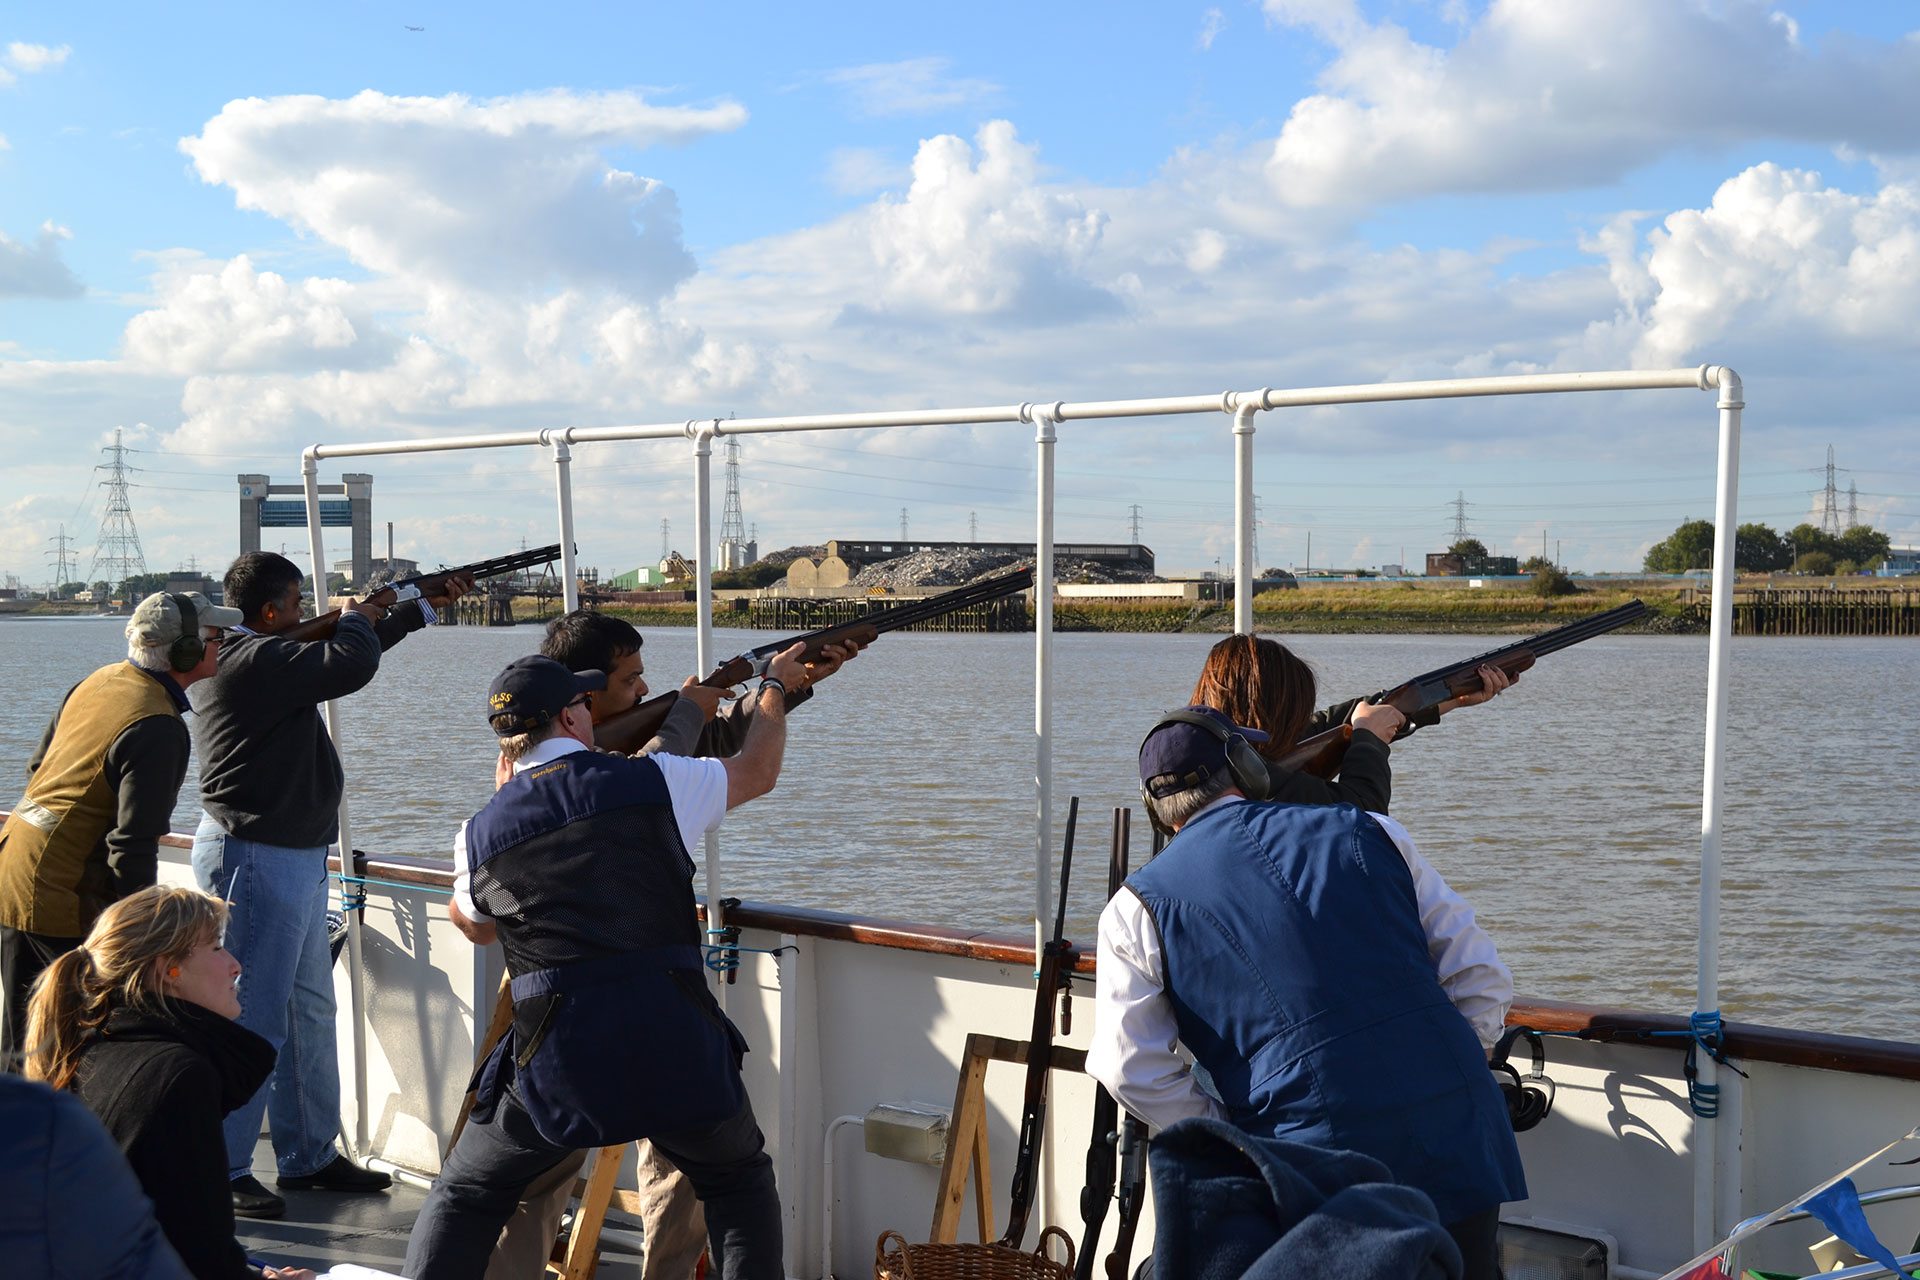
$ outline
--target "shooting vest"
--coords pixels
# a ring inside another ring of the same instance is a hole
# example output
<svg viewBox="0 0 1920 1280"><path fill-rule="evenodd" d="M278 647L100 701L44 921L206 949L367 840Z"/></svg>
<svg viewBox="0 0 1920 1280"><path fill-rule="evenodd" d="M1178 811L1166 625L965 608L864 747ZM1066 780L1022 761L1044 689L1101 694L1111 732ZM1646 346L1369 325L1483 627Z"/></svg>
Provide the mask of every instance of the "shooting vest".
<svg viewBox="0 0 1920 1280"><path fill-rule="evenodd" d="M738 1066L747 1046L706 985L691 883L694 866L682 843L665 780L652 760L578 751L517 774L467 826L467 846L474 902L496 922L511 979L514 1026L476 1072L474 1118L485 1123L510 1080L538 1131L551 1143L574 1148L605 1146L724 1120L745 1102Z"/></svg>
<svg viewBox="0 0 1920 1280"><path fill-rule="evenodd" d="M121 734L136 723L149 717L181 715L172 698L153 676L125 661L99 669L74 688L63 705L46 755L0 832L0 924L25 931L62 937L82 937L100 912L113 901L104 840L118 819L118 795L106 776L106 754Z"/></svg>
<svg viewBox="0 0 1920 1280"><path fill-rule="evenodd" d="M1421 924L1411 874L1396 846L1371 818L1354 807L1231 802L1188 822L1160 856L1126 882L1149 910L1163 945L1166 984L1181 1038L1237 1126L1250 1132L1367 1154L1385 1163L1397 1180L1427 1192L1445 1223L1527 1196L1515 1137L1477 1036L1440 987Z"/></svg>

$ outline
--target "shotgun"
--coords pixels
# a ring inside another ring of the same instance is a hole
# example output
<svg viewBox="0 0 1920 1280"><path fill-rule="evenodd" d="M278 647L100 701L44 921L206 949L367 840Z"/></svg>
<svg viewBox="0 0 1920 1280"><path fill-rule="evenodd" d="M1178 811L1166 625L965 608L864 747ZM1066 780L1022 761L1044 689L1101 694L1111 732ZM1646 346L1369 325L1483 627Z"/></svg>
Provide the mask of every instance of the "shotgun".
<svg viewBox="0 0 1920 1280"><path fill-rule="evenodd" d="M1085 1181L1080 1198L1080 1211L1083 1223L1082 1242L1076 1254L1075 1280L1092 1280L1100 1236L1115 1189L1119 1145L1122 1140L1118 1101L1102 1084L1097 1089L1085 1169ZM1113 829L1107 890L1109 901L1121 888L1129 872L1130 808L1116 807L1113 811Z"/></svg>
<svg viewBox="0 0 1920 1280"><path fill-rule="evenodd" d="M712 688L732 688L763 672L769 659L798 642L807 646L803 661L814 661L824 647L850 641L864 647L886 632L907 628L959 610L1021 591L1032 586L1033 572L1031 567L894 607L876 605L856 619L755 647L721 663L699 683ZM679 694L670 692L638 704L595 725L595 746L628 755L641 750L659 731Z"/></svg>
<svg viewBox="0 0 1920 1280"><path fill-rule="evenodd" d="M477 581L506 575L551 563L561 557L561 547L558 543L392 582L367 595L362 602L391 607L406 600L444 595L448 580L457 576L465 576ZM278 633L281 639L303 642L332 638L342 610L336 609L299 623Z"/></svg>
<svg viewBox="0 0 1920 1280"><path fill-rule="evenodd" d="M1031 1034L1029 1038L1024 1102L1018 1149L1012 1181L1007 1229L999 1244L1018 1251L1022 1243L1034 1195L1039 1149L1044 1137L1048 1085L1051 1068L1056 998L1060 1002L1063 1024L1069 1009L1071 972L1078 953L1063 931L1079 797L1070 800L1065 830L1060 889L1053 935L1044 945L1038 960L1037 986Z"/></svg>
<svg viewBox="0 0 1920 1280"><path fill-rule="evenodd" d="M1644 616L1649 608L1637 598L1622 605L1541 634L1426 673L1389 690L1383 690L1364 701L1391 704L1409 719L1449 699L1478 691L1482 683L1477 673L1481 666L1492 665L1513 676L1532 668L1537 659L1619 628ZM1353 733L1352 724L1343 724L1303 739L1274 762L1278 767L1329 779L1338 773Z"/></svg>
<svg viewBox="0 0 1920 1280"><path fill-rule="evenodd" d="M1106 1280L1129 1280L1129 1267L1140 1215L1146 1197L1148 1169L1149 1133L1145 1122L1129 1113L1121 1115L1115 1139L1118 1174L1118 1220L1114 1245L1105 1262ZM1157 829L1153 832L1149 861L1164 849L1168 837Z"/></svg>

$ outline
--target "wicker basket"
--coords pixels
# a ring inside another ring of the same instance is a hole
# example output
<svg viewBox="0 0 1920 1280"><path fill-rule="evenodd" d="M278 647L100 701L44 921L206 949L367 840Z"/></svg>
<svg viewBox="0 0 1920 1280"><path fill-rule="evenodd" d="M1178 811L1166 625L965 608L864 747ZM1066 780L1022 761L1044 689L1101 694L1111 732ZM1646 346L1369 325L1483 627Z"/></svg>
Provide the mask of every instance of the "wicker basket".
<svg viewBox="0 0 1920 1280"><path fill-rule="evenodd" d="M949 1243L909 1244L897 1231L884 1232L876 1243L875 1280L1074 1280L1074 1246L1071 1237L1059 1227L1048 1227L1042 1234L1033 1254L997 1244ZM1065 1264L1053 1260L1047 1253L1049 1241L1057 1237L1067 1254Z"/></svg>

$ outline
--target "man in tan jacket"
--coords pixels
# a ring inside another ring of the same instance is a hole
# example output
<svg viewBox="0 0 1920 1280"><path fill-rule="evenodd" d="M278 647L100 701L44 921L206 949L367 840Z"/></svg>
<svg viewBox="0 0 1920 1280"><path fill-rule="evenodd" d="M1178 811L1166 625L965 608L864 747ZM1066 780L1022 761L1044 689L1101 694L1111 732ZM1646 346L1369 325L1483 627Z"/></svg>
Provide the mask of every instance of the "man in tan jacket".
<svg viewBox="0 0 1920 1280"><path fill-rule="evenodd" d="M190 740L182 715L189 709L185 689L213 674L222 630L241 621L240 611L214 606L201 594L156 593L141 602L126 626L128 660L99 669L68 692L29 764L29 787L0 830L0 995L6 1006L0 1025L0 1063L22 1051L27 999L35 979L54 959L77 944L106 905L156 882L159 838L168 832L188 762Z"/></svg>

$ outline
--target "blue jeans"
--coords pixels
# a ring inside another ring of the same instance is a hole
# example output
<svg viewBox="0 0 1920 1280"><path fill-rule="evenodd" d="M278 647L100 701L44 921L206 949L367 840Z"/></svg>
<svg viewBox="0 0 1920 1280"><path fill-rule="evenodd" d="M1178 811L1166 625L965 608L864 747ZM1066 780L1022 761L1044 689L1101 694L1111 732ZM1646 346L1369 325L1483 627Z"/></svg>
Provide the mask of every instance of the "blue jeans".
<svg viewBox="0 0 1920 1280"><path fill-rule="evenodd" d="M340 1123L340 1091L336 1043L336 1006L325 917L328 893L327 848L287 848L231 836L210 816L203 815L191 855L199 887L231 903L225 945L244 969L239 980L240 1024L267 1039L279 1054L271 1078L249 1102L227 1116L223 1126L231 1180L250 1175L263 1111L268 1114L279 1176L305 1176L332 1162Z"/></svg>
<svg viewBox="0 0 1920 1280"><path fill-rule="evenodd" d="M535 1130L511 1083L500 1097L491 1121L465 1125L414 1224L403 1274L415 1280L481 1280L500 1234L530 1183L559 1163L571 1150L548 1142ZM714 1274L721 1280L780 1280L783 1274L781 1209L772 1165L749 1103L731 1117L714 1125L651 1137L656 1150L686 1174L705 1210Z"/></svg>

